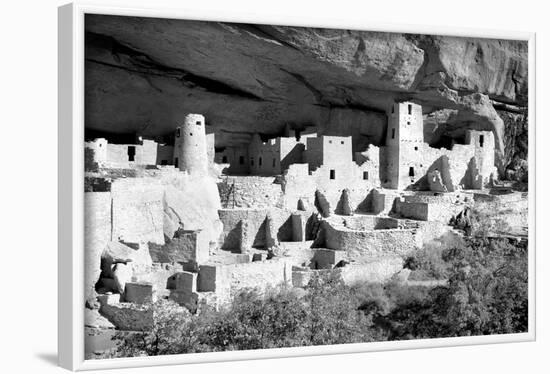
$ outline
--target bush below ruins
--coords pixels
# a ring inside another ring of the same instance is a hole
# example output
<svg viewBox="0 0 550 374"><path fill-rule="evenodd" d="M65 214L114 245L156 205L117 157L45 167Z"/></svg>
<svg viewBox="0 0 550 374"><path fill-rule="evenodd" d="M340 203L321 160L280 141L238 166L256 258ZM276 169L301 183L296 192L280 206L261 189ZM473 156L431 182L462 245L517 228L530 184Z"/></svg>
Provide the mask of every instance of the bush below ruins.
<svg viewBox="0 0 550 374"><path fill-rule="evenodd" d="M305 289L277 288L261 294L254 290L245 290L235 297L229 306L221 310L202 310L197 316L179 312L172 302L161 300L154 304L156 324L150 332L120 333L115 336L117 347L111 355L119 357L287 347L396 340L526 332L527 328L527 251L525 247L518 247L505 240L469 238L463 241L448 239L427 256L428 248L409 263L427 270L431 274L447 278L447 284L434 287L415 286L394 282L384 284L358 284L351 287L328 275L313 278Z"/></svg>

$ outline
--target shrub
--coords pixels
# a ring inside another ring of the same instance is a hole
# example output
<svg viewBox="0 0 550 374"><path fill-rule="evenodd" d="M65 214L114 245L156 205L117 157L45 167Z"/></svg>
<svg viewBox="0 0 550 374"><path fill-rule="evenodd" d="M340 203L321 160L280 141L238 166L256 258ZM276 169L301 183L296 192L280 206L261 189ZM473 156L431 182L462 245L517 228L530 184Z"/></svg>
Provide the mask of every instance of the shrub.
<svg viewBox="0 0 550 374"><path fill-rule="evenodd" d="M118 334L114 337L118 342L118 356L152 355L334 344L377 341L523 332L527 330L527 252L525 248L515 246L504 240L446 238L433 247L428 247L416 254L408 265L430 270L430 274L447 277L448 285L433 288L409 286L401 283L345 285L340 278L328 275L313 276L305 290L296 290L285 287L272 288L262 293L253 289L243 290L222 310L203 310L199 315L191 315L172 302L162 300L151 305L155 312L155 325L151 331Z"/></svg>

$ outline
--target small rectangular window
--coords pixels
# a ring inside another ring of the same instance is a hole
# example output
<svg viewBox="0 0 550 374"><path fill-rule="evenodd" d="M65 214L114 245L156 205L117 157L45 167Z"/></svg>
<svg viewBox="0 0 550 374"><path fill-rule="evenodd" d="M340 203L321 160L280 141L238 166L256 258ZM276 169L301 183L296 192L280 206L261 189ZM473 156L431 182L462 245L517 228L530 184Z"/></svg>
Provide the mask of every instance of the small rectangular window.
<svg viewBox="0 0 550 374"><path fill-rule="evenodd" d="M332 169L330 171L330 179L333 180L335 179L335 171L336 170Z"/></svg>
<svg viewBox="0 0 550 374"><path fill-rule="evenodd" d="M132 162L136 160L135 159L136 150L135 146L129 146L127 151L128 157L128 161Z"/></svg>
<svg viewBox="0 0 550 374"><path fill-rule="evenodd" d="M392 133L391 138L394 139L395 137L395 129L392 129L391 135Z"/></svg>
<svg viewBox="0 0 550 374"><path fill-rule="evenodd" d="M368 180L369 175L368 171L364 171L363 174L363 180Z"/></svg>
<svg viewBox="0 0 550 374"><path fill-rule="evenodd" d="M241 156L239 158L239 164L242 164L240 165L244 164L244 158L245 157Z"/></svg>
<svg viewBox="0 0 550 374"><path fill-rule="evenodd" d="M201 121L196 121L196 125L201 125Z"/></svg>
<svg viewBox="0 0 550 374"><path fill-rule="evenodd" d="M410 125L412 123L409 121L407 121L407 125Z"/></svg>
<svg viewBox="0 0 550 374"><path fill-rule="evenodd" d="M414 167L410 167L409 170L409 177L414 177L415 175L414 171Z"/></svg>
<svg viewBox="0 0 550 374"><path fill-rule="evenodd" d="M258 165L261 166L262 166L262 157L259 157L259 160Z"/></svg>
<svg viewBox="0 0 550 374"><path fill-rule="evenodd" d="M179 161L177 157L176 157L174 161L174 165L177 169L179 166Z"/></svg>
<svg viewBox="0 0 550 374"><path fill-rule="evenodd" d="M344 143L344 141L341 141L342 146Z"/></svg>
<svg viewBox="0 0 550 374"><path fill-rule="evenodd" d="M482 147L483 147L484 143L484 135L480 135L479 138L479 146Z"/></svg>
<svg viewBox="0 0 550 374"><path fill-rule="evenodd" d="M408 114L411 115L412 113L412 105L410 104L408 104Z"/></svg>
<svg viewBox="0 0 550 374"><path fill-rule="evenodd" d="M414 148L415 151L418 151L418 147L416 145Z"/></svg>

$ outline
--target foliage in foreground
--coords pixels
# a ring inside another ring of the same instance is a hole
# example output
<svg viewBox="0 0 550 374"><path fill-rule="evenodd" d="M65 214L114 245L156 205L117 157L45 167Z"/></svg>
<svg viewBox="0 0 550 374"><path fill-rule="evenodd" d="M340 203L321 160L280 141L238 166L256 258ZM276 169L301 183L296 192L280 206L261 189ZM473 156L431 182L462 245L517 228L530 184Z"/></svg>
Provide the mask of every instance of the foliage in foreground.
<svg viewBox="0 0 550 374"><path fill-rule="evenodd" d="M447 285L431 288L392 283L384 285L362 284L351 287L330 276L314 277L305 291L286 288L271 289L262 294L255 290L245 290L235 297L228 307L220 311L206 310L195 316L179 312L173 303L163 300L153 305L157 315L153 331L116 335L118 356L158 355L199 352L335 344L375 341L527 332L527 249L514 246L505 241L478 239L467 239L430 254L427 259L418 257L415 266L446 277Z"/></svg>

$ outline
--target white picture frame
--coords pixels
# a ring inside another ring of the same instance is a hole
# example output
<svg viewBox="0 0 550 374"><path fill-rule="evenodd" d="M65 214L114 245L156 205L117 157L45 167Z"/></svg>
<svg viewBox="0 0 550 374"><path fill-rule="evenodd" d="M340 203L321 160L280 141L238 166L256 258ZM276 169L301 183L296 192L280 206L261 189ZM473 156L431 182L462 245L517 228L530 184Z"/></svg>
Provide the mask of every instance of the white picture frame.
<svg viewBox="0 0 550 374"><path fill-rule="evenodd" d="M536 335L535 314L535 196L535 173L529 174L529 327L527 333L515 334L370 343L247 351L187 354L183 355L95 360L84 359L84 204L84 152L84 14L98 14L255 23L354 29L374 31L415 33L522 40L529 41L529 93L528 100L529 136L529 168L535 171L535 33L507 32L493 30L448 28L425 26L406 26L382 24L361 24L344 20L335 20L274 15L261 17L251 14L212 16L204 11L161 8L153 5L149 8L115 7L94 5L78 2L59 7L58 13L59 73L59 180L59 192L58 307L58 349L60 366L70 370L83 370L180 364L313 355L323 355L390 350L533 341Z"/></svg>

